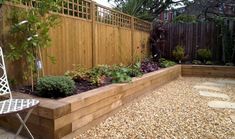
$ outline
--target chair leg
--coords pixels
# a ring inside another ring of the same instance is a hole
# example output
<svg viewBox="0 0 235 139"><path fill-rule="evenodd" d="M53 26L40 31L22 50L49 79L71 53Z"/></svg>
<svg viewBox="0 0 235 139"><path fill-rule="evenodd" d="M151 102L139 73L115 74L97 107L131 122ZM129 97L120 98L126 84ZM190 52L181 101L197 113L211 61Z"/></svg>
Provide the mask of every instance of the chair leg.
<svg viewBox="0 0 235 139"><path fill-rule="evenodd" d="M27 131L31 137L33 139L34 139L34 138L30 131L26 125L26 123L33 110L34 109L29 110L25 118L24 117L24 121L18 113L16 115L19 120L20 120L21 124L21 125L16 134L14 138L16 139L17 135L18 136L22 129L24 127Z"/></svg>

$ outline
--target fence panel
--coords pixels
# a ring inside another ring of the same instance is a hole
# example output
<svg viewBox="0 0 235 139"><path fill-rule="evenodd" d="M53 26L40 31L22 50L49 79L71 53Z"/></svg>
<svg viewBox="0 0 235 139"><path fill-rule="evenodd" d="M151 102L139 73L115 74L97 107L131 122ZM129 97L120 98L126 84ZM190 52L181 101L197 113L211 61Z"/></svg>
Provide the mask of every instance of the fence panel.
<svg viewBox="0 0 235 139"><path fill-rule="evenodd" d="M186 24L179 23L175 24L171 24L165 25L165 29L167 30L167 34L166 43L165 47L160 47L164 57L168 58L173 59L172 52L175 48L177 45L181 45L184 47L186 54L186 60L194 60L196 57L196 53L197 49L203 48L207 48L211 50L213 53L213 59L218 60L219 56L218 51L218 46L216 45L217 39L217 32L215 23L200 23Z"/></svg>
<svg viewBox="0 0 235 139"><path fill-rule="evenodd" d="M43 59L45 75L61 75L68 70L72 69L74 64L79 64L88 68L101 64L131 64L136 57L142 58L147 57L149 53L148 44L148 38L151 27L151 23L135 18L131 16L114 10L98 4L89 0L76 0L72 1L68 0L63 0L61 4L61 11L53 11L59 15L61 23L55 28L51 29L50 34L52 40L50 48L43 49ZM25 8L28 6L36 7L41 5L37 1L33 1L33 3L13 2L15 1L5 0L7 1L3 7L16 7ZM51 64L49 56L53 56L56 60L56 64ZM9 28L9 25L5 25L5 28Z"/></svg>

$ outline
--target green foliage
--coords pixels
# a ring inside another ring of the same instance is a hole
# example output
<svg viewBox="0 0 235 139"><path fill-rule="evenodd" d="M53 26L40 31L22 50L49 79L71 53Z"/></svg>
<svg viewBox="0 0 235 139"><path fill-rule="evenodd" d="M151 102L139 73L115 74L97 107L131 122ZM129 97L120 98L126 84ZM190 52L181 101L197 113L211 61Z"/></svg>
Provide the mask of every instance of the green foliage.
<svg viewBox="0 0 235 139"><path fill-rule="evenodd" d="M198 59L204 62L205 64L207 60L208 61L212 59L212 54L211 50L207 49L198 49L197 51L197 55Z"/></svg>
<svg viewBox="0 0 235 139"><path fill-rule="evenodd" d="M74 94L75 84L73 80L71 80L71 78L63 76L49 76L47 77L43 77L38 80L36 88L37 94L40 96L48 98L57 98L64 97Z"/></svg>
<svg viewBox="0 0 235 139"><path fill-rule="evenodd" d="M176 65L176 63L172 61L164 59L165 58L161 58L159 61L160 63L160 67L165 68L170 67Z"/></svg>
<svg viewBox="0 0 235 139"><path fill-rule="evenodd" d="M234 66L234 63L226 63L225 66Z"/></svg>
<svg viewBox="0 0 235 139"><path fill-rule="evenodd" d="M208 61L204 64L209 65L213 65L213 62L212 61Z"/></svg>
<svg viewBox="0 0 235 139"><path fill-rule="evenodd" d="M74 67L74 69L66 72L65 75L66 76L67 76L71 77L74 81L85 80L87 78L88 70L79 65L73 65Z"/></svg>
<svg viewBox="0 0 235 139"><path fill-rule="evenodd" d="M139 77L143 75L143 72L141 70L141 62L139 61L129 67L129 70L128 75L132 77Z"/></svg>
<svg viewBox="0 0 235 139"><path fill-rule="evenodd" d="M196 17L191 15L182 14L180 15L175 18L174 17L173 23L196 23L197 22L197 18Z"/></svg>
<svg viewBox="0 0 235 139"><path fill-rule="evenodd" d="M176 60L180 61L184 58L185 52L184 48L180 45L177 45L175 49L174 51L173 49L173 56L174 56Z"/></svg>
<svg viewBox="0 0 235 139"><path fill-rule="evenodd" d="M108 82L111 80L110 77L111 73L110 66L105 65L102 65L98 66L92 69L87 73L88 75L88 80L92 83L99 86Z"/></svg>
<svg viewBox="0 0 235 139"><path fill-rule="evenodd" d="M28 67L28 71L33 71L34 73L38 70L36 67L36 60L40 59L39 50L39 49L44 48L49 46L51 40L49 34L49 29L54 26L58 23L57 16L53 14L49 14L50 11L54 11L58 10L58 1L56 0L53 1L49 0L42 0L36 7L38 8L33 8L32 5L27 9L25 9L15 8L11 10L11 14L9 19L10 25L11 23L10 34L10 38L11 42L9 42L7 49L7 58L10 60L15 61L21 59L25 59L27 63ZM29 2L28 3L32 2L31 0L27 0L26 3ZM29 74L25 75L29 77ZM17 3L18 0L16 0Z"/></svg>
<svg viewBox="0 0 235 139"><path fill-rule="evenodd" d="M199 65L203 64L202 63L202 62L198 60L194 60L193 59L192 64Z"/></svg>
<svg viewBox="0 0 235 139"><path fill-rule="evenodd" d="M121 66L114 66L111 73L112 82L115 83L126 83L131 81L132 79L129 74L130 74L131 71L130 68Z"/></svg>

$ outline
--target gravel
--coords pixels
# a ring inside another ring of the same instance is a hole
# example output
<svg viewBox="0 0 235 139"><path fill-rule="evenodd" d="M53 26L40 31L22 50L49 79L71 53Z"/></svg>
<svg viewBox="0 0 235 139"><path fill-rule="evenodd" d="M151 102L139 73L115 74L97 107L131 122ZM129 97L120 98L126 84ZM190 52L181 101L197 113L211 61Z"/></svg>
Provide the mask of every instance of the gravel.
<svg viewBox="0 0 235 139"><path fill-rule="evenodd" d="M230 117L235 111L231 109L217 109L209 108L207 104L210 101L217 100L226 101L222 98L215 98L200 96L198 90L193 88L195 85L199 85L205 82L214 82L222 79L210 78L204 78L189 77L185 78L181 78L159 88L143 97L137 99L124 106L121 110L98 125L77 136L76 139L90 139L88 138L97 139L127 139L131 138L142 139L148 139L155 138L164 139L169 138L173 139L180 138L189 139L208 138L229 139L235 137L235 126ZM227 85L223 88L221 93L227 94L231 98L229 102L235 102L235 86L231 85Z"/></svg>

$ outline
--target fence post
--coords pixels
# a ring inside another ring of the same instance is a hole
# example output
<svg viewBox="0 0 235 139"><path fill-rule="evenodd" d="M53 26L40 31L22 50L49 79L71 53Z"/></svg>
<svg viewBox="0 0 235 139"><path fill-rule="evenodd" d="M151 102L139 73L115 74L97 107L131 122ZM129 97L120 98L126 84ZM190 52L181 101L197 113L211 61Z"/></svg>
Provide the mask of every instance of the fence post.
<svg viewBox="0 0 235 139"><path fill-rule="evenodd" d="M97 64L97 52L98 54L97 50L96 35L96 8L95 10L96 6L95 8L96 5L94 1L91 1L91 6L90 4L91 8L90 7L91 11L90 9L91 13L92 27L92 67L95 67Z"/></svg>
<svg viewBox="0 0 235 139"><path fill-rule="evenodd" d="M2 5L0 5L0 47L3 47L4 35L3 37L4 33L4 8L3 10L4 6Z"/></svg>
<svg viewBox="0 0 235 139"><path fill-rule="evenodd" d="M135 23L134 18L135 17L131 16L131 51L132 63L136 62L135 61L134 56L134 36L135 26L134 21Z"/></svg>

